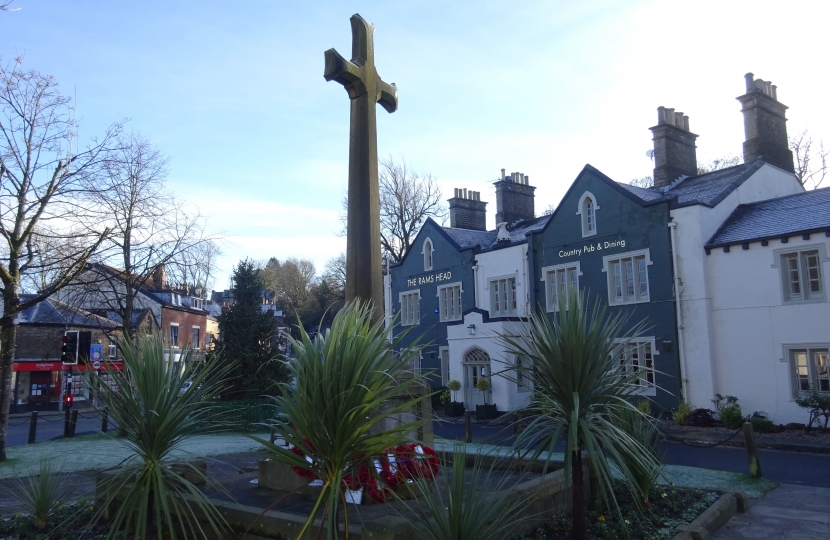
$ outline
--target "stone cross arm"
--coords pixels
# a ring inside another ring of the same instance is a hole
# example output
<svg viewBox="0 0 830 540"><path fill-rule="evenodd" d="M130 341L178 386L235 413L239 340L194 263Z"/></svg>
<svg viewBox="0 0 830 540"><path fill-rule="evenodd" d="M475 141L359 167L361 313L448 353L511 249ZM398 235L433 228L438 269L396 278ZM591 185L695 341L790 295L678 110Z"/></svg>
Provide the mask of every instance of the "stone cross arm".
<svg viewBox="0 0 830 540"><path fill-rule="evenodd" d="M350 18L352 29L352 57L351 61L346 60L334 49L325 50L325 64L324 77L328 82L333 80L344 86L350 98L355 99L367 93L389 113L396 112L398 104L397 89L395 85L384 82L378 74L374 64L373 36L374 26L367 22L360 15L356 14Z"/></svg>

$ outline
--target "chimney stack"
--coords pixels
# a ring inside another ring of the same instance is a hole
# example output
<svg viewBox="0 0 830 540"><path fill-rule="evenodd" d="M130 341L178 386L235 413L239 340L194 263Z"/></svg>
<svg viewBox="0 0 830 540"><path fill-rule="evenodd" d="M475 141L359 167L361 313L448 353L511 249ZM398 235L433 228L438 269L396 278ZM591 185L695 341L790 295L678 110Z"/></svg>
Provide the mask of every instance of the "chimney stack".
<svg viewBox="0 0 830 540"><path fill-rule="evenodd" d="M480 200L480 192L465 189L454 188L454 197L448 200L450 212L450 227L457 228L486 231L486 207L487 203Z"/></svg>
<svg viewBox="0 0 830 540"><path fill-rule="evenodd" d="M519 172L515 172L505 177L505 170L502 168L501 179L495 182L497 203L496 223L504 222L511 224L517 221L533 219L535 217L534 198L535 187L529 185L529 177Z"/></svg>
<svg viewBox="0 0 830 540"><path fill-rule="evenodd" d="M789 148L786 126L785 111L789 108L777 100L777 87L770 82L759 79L754 79L753 73L747 73L745 77L746 85L746 94L735 99L742 103L742 112L744 117L745 139L743 145L744 163L750 163L760 156L764 161L789 172L794 173L793 155Z"/></svg>
<svg viewBox="0 0 830 540"><path fill-rule="evenodd" d="M166 273L164 263L157 265L153 272L152 278L153 280L153 286L155 290L160 290L166 288Z"/></svg>
<svg viewBox="0 0 830 540"><path fill-rule="evenodd" d="M653 135L654 147L654 187L662 187L670 184L680 176L697 176L697 168L695 140L698 136L690 132L689 123L689 117L670 108L660 106L658 110L658 124L650 129Z"/></svg>

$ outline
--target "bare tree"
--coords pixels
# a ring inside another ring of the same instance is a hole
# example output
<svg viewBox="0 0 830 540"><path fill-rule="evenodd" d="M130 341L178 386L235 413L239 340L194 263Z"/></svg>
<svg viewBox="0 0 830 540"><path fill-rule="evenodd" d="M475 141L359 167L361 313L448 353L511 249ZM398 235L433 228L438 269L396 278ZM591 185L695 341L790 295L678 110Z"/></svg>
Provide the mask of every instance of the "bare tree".
<svg viewBox="0 0 830 540"><path fill-rule="evenodd" d="M384 257L392 263L400 262L426 219L431 217L443 222L448 214L443 204L441 191L436 178L429 174L422 176L408 167L403 157L397 163L391 156L380 161L379 181L381 245ZM341 219L343 226L341 234L345 235L345 229L347 206L347 198L344 198Z"/></svg>
<svg viewBox="0 0 830 540"><path fill-rule="evenodd" d="M184 286L189 290L191 295L201 298L207 298L211 289L214 285L217 261L222 252L217 242L211 238L190 246L172 257L168 272L171 282Z"/></svg>
<svg viewBox="0 0 830 540"><path fill-rule="evenodd" d="M62 299L74 305L96 312L115 313L122 323L125 335L133 335L133 315L140 306L136 304L139 293L158 269L157 279L166 276L165 266L177 257L207 240L199 213L188 215L183 202L178 200L167 190L168 158L152 144L149 139L137 133L133 132L119 137L119 146L107 155L104 178L96 184L86 184L87 204L98 212L97 219L112 229L99 264L93 266L64 291ZM163 289L167 284L153 281L153 289Z"/></svg>
<svg viewBox="0 0 830 540"><path fill-rule="evenodd" d="M824 149L823 141L819 140L817 150L813 145L812 137L806 129L799 134L789 138L789 146L794 155L795 175L806 189L810 182L814 190L821 186L827 174L827 165L826 163L829 152Z"/></svg>
<svg viewBox="0 0 830 540"><path fill-rule="evenodd" d="M73 140L76 134L70 99L59 92L57 81L53 77L33 71L24 72L17 69L19 57L11 68L0 66L0 236L3 240L0 264L0 282L3 298L3 312L0 318L0 371L3 375L0 390L0 461L4 460L10 402L12 397L11 382L17 335L16 318L20 312L40 302L59 290L79 274L110 232L105 223L98 223L83 234L71 230L74 220L84 212L75 199L80 183L94 184L102 174L105 154L120 131L120 124L114 124L107 129L100 141L94 139L85 150L73 148ZM54 257L40 250L39 242L46 231L74 236L71 249ZM45 277L34 297L20 302L20 285L29 272L44 272Z"/></svg>
<svg viewBox="0 0 830 540"><path fill-rule="evenodd" d="M327 262L321 279L328 283L329 287L333 294L336 294L339 299L345 300L346 274L346 253L342 253Z"/></svg>

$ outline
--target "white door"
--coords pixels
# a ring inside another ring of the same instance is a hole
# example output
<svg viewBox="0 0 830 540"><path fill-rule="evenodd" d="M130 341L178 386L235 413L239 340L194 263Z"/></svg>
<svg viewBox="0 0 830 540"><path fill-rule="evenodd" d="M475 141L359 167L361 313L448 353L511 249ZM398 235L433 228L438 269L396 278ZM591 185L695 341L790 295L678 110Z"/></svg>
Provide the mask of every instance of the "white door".
<svg viewBox="0 0 830 540"><path fill-rule="evenodd" d="M476 388L476 384L479 378L491 376L489 363L485 364L464 364L464 400L465 408L474 410L475 406L485 404L485 394ZM491 394L492 390L487 390L487 403L492 403Z"/></svg>

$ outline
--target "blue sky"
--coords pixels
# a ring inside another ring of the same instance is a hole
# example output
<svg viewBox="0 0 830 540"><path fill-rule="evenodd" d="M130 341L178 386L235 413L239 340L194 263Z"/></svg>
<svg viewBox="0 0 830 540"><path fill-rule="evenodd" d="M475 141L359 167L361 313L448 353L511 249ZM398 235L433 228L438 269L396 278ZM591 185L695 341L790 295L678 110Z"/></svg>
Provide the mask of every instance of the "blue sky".
<svg viewBox="0 0 830 540"><path fill-rule="evenodd" d="M24 54L23 67L55 75L66 94L76 94L82 141L122 116L171 157L170 187L207 217L212 230L226 236L217 289L224 288L233 266L241 259L297 256L313 259L319 268L345 248L345 239L338 237L340 204L347 178L349 104L343 87L323 81L323 51L332 47L350 57L350 16L356 12L375 25L376 62L380 76L399 87L399 110L391 115L378 108L379 154L404 157L412 168L438 177L447 199L455 186L480 191L489 204L488 224L494 227L495 193L491 183L501 170L525 172L536 187L537 213L557 202L586 162L620 182L651 173L652 163L646 156L658 105L685 111L698 138L699 162L742 151L743 127L737 96L743 94L746 71L777 84L779 99L787 105L790 133L806 128L830 144L827 60L830 42L824 27L830 10L822 1L685 2L627 1L428 2L146 1L138 2L15 0L16 13L0 13L0 54L5 62Z"/></svg>

